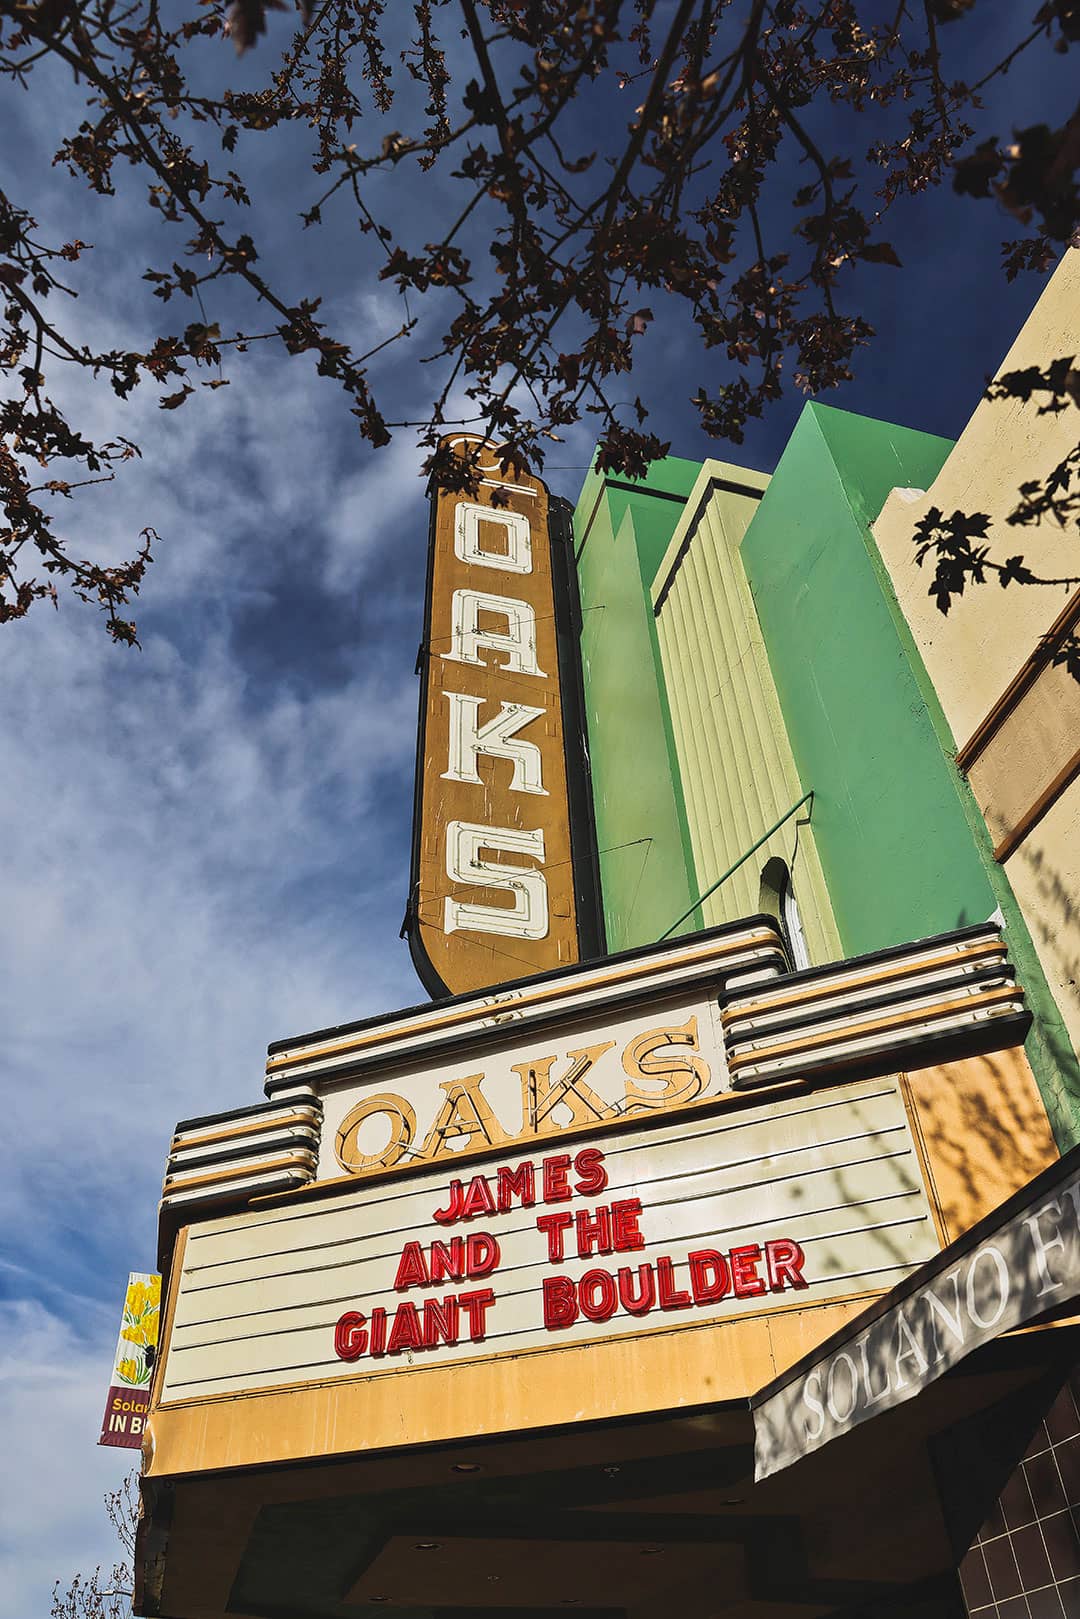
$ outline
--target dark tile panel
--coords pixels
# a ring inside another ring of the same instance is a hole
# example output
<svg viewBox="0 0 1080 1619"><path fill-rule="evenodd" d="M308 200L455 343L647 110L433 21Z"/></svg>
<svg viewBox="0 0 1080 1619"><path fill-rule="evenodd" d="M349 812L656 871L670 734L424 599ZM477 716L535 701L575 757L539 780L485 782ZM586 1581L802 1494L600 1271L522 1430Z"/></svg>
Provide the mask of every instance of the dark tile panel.
<svg viewBox="0 0 1080 1619"><path fill-rule="evenodd" d="M1030 1592L1053 1583L1054 1578L1040 1526L1032 1524L1012 1535L1013 1548L1020 1574L1023 1591Z"/></svg>
<svg viewBox="0 0 1080 1619"><path fill-rule="evenodd" d="M983 1549L994 1599L999 1603L1022 1592L1022 1582L1010 1537L1005 1535L985 1543Z"/></svg>
<svg viewBox="0 0 1080 1619"><path fill-rule="evenodd" d="M1063 1443L1080 1433L1080 1419L1070 1383L1066 1382L1047 1414L1045 1421L1051 1440L1054 1444Z"/></svg>
<svg viewBox="0 0 1080 1619"><path fill-rule="evenodd" d="M1004 1534L1007 1528L1000 1498L994 1504L978 1533L977 1539L984 1543L994 1539Z"/></svg>
<svg viewBox="0 0 1080 1619"><path fill-rule="evenodd" d="M1027 1598L1032 1619L1065 1619L1058 1587L1051 1585L1027 1594Z"/></svg>
<svg viewBox="0 0 1080 1619"><path fill-rule="evenodd" d="M1031 1435L1021 1463L1002 1488L1001 1495L979 1529L959 1569L966 1607L971 1619L1080 1619L1080 1364L1071 1371Z"/></svg>
<svg viewBox="0 0 1080 1619"><path fill-rule="evenodd" d="M987 1606L992 1600L989 1580L981 1547L977 1545L972 1548L961 1562L959 1571L965 1602L969 1612Z"/></svg>
<svg viewBox="0 0 1080 1619"><path fill-rule="evenodd" d="M1033 1502L1023 1468L1019 1468L1010 1478L1003 1489L1000 1499L1000 1504L1006 1526L1011 1530L1016 1530L1033 1523L1039 1514Z"/></svg>
<svg viewBox="0 0 1080 1619"><path fill-rule="evenodd" d="M1068 1505L1054 1451L1050 1449L1041 1455L1027 1460L1022 1464L1028 1488L1035 1507L1036 1517L1042 1518L1062 1510Z"/></svg>
<svg viewBox="0 0 1080 1619"><path fill-rule="evenodd" d="M1041 1520L1040 1526L1042 1530L1055 1580L1060 1581L1080 1577L1080 1542L1072 1512L1066 1511L1051 1515Z"/></svg>
<svg viewBox="0 0 1080 1619"><path fill-rule="evenodd" d="M1080 1436L1054 1447L1053 1455L1059 1472L1067 1503L1070 1507L1080 1507Z"/></svg>

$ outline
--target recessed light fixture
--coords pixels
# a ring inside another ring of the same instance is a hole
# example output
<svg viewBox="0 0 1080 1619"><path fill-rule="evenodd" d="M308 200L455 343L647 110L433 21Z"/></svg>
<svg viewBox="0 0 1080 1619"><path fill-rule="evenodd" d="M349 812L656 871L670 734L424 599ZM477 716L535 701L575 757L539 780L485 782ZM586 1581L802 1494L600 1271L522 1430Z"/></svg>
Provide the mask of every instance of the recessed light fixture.
<svg viewBox="0 0 1080 1619"><path fill-rule="evenodd" d="M481 1464L461 1462L452 1464L451 1470L460 1474L471 1474L481 1472L482 1468Z"/></svg>
<svg viewBox="0 0 1080 1619"><path fill-rule="evenodd" d="M612 1464L614 1465L608 1465L603 1468L605 1475L609 1477L614 1477L620 1474L621 1470L621 1466Z"/></svg>
<svg viewBox="0 0 1080 1619"><path fill-rule="evenodd" d="M644 1547L640 1549L640 1555L646 1556L657 1555L662 1555L664 1548L660 1547Z"/></svg>
<svg viewBox="0 0 1080 1619"><path fill-rule="evenodd" d="M431 1551L440 1549L440 1543L429 1541L417 1543L414 1549L426 1551Z"/></svg>

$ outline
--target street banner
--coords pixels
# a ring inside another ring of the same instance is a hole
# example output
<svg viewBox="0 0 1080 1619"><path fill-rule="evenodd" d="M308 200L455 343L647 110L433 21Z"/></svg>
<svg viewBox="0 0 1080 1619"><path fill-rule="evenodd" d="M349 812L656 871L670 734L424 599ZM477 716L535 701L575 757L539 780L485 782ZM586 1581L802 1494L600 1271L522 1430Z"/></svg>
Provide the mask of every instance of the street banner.
<svg viewBox="0 0 1080 1619"><path fill-rule="evenodd" d="M128 1280L121 1323L99 1445L135 1449L140 1449L158 1340L161 1278L159 1274L131 1273Z"/></svg>

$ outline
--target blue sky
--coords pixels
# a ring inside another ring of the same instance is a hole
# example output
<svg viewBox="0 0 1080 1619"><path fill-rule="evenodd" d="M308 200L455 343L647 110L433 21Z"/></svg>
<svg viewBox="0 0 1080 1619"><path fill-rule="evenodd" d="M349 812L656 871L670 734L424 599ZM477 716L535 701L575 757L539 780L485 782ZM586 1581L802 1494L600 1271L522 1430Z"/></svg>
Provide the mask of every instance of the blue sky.
<svg viewBox="0 0 1080 1619"><path fill-rule="evenodd" d="M137 610L142 652L112 648L89 610L69 601L0 631L4 737L0 840L5 855L0 984L5 1080L15 1123L0 1198L0 1429L7 1437L0 1531L0 1617L45 1615L53 1579L113 1556L100 1498L125 1470L125 1455L95 1448L126 1272L153 1267L156 1202L170 1133L177 1118L259 1101L265 1045L274 1038L403 1005L422 998L398 932L407 892L416 694L427 519L416 446L407 432L376 454L360 441L338 391L263 344L225 387L166 414L144 387L126 407L106 396L93 405L100 432L123 431L140 442L144 459L77 507L77 531L91 548L126 553L145 522L163 537ZM992 206L935 195L903 206L889 229L906 269L867 271L859 295L879 334L853 382L827 402L954 437L1039 291L1033 278L1008 286L998 268L1000 240L1017 229ZM81 191L48 163L79 102L59 79L27 96L0 91L0 184L31 204L48 234L73 231L96 243L73 319L87 338L139 334L148 315L122 271L162 258L161 228L129 194L90 214ZM717 456L770 470L804 401L790 396L735 449L703 438L688 399L722 362L703 353L659 314L641 382L677 455ZM355 231L336 220L302 249L326 283L329 309L359 348L400 322L398 300L358 261ZM1006 82L1016 124L1066 110L1070 63L1043 59ZM419 415L430 379L414 352L392 349L373 368L396 414ZM592 447L585 428L554 449L548 475L554 489L575 497ZM971 51L985 53L1012 4L983 7ZM383 198L424 239L420 203ZM264 246L285 252L272 213L257 214ZM283 174L262 170L260 209ZM1010 117L989 106L985 129L1005 131Z"/></svg>

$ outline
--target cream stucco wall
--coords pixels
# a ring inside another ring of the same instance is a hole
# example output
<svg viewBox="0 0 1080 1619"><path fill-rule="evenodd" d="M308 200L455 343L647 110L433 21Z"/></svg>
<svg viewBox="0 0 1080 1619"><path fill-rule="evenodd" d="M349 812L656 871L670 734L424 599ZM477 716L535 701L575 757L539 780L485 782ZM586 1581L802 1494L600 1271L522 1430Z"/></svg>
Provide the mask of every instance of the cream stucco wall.
<svg viewBox="0 0 1080 1619"><path fill-rule="evenodd" d="M1019 484L1048 474L1076 444L1080 434L1080 411L1074 405L1058 414L1039 414L1040 398L980 402L930 491L893 491L872 531L959 748L963 746L1061 611L1070 595L1070 587L999 587L996 580L967 589L945 617L928 594L932 566L929 558L921 569L915 565L914 526L932 505L946 512L986 512L992 520L988 535L993 557L1002 560L1018 551L1037 574L1054 577L1080 574L1080 545L1075 529L1064 530L1052 520L1035 527L1009 527L1005 519L1017 504ZM1080 354L1080 249L1069 249L999 369L999 373L1047 364L1058 357Z"/></svg>
<svg viewBox="0 0 1080 1619"><path fill-rule="evenodd" d="M1080 441L1080 409L1072 402L1058 412L1042 410L1047 393L1029 399L982 400L929 491L893 490L872 530L899 602L934 687L999 862L1004 866L1073 1046L1080 1052L1080 688L1047 654L1045 639L1053 626L1080 620L1080 532L1049 517L1032 526L1008 525L1022 483L1044 479ZM990 555L1000 562L1017 552L1038 576L1073 579L1072 585L1000 587L996 577L969 587L944 616L928 593L934 560L917 567L913 540L917 521L934 505L943 512L988 513ZM1069 248L997 373L1046 368L1057 359L1080 355L1080 250Z"/></svg>
<svg viewBox="0 0 1080 1619"><path fill-rule="evenodd" d="M1030 929L1051 990L1060 1007L1075 1050L1080 1051L1080 780L1074 780L1006 861L1005 868Z"/></svg>

